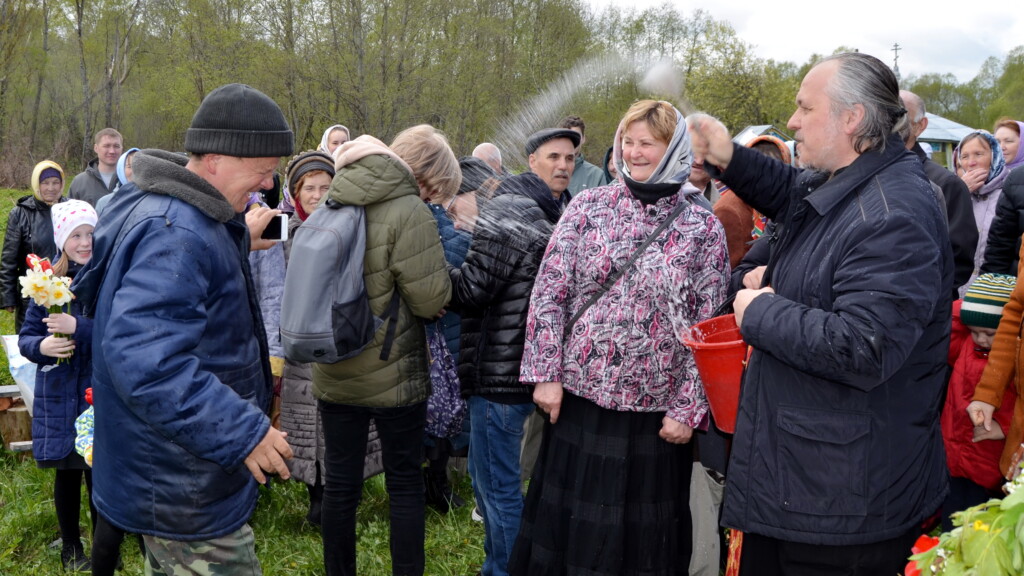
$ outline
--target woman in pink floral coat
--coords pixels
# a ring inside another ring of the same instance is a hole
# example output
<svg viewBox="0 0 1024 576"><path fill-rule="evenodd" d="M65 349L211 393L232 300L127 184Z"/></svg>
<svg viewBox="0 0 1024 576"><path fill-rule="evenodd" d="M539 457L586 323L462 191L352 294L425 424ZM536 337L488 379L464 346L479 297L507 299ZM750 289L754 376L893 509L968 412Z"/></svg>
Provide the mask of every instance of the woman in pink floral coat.
<svg viewBox="0 0 1024 576"><path fill-rule="evenodd" d="M534 400L549 417L539 459L529 488L522 524L510 564L510 574L665 575L686 573L691 549L689 498L693 430L707 427L708 407L692 354L679 338L692 325L709 317L726 296L729 267L724 231L715 216L688 200L690 186L684 188L691 162L689 135L682 115L669 102L639 101L628 110L616 134L614 158L622 179L609 186L588 190L573 198L553 233L533 291L521 372L521 381L535 383ZM631 265L627 262L650 235L658 234ZM671 217L669 224L659 233L657 227Z"/></svg>

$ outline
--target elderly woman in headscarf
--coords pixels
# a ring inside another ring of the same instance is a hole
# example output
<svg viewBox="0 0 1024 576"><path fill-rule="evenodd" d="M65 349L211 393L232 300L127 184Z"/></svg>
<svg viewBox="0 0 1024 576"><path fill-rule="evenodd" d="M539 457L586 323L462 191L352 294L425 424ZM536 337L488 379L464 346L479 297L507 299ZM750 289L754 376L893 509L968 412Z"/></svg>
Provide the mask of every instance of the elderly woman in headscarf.
<svg viewBox="0 0 1024 576"><path fill-rule="evenodd" d="M1008 172L1005 168L1006 164L999 143L993 135L984 130L975 130L963 138L953 152L957 175L964 181L970 191L975 219L980 234L975 254L975 269L967 283L960 288L959 293L962 298L970 283L979 275L985 261L990 229L995 219L1002 192L1003 184Z"/></svg>
<svg viewBox="0 0 1024 576"><path fill-rule="evenodd" d="M140 149L133 147L122 154L117 163L116 168L116 172L119 182L119 187L127 184L131 181L133 176L132 159L132 155Z"/></svg>
<svg viewBox="0 0 1024 576"><path fill-rule="evenodd" d="M687 569L691 550L689 495L693 431L708 425L708 406L691 351L679 339L691 325L709 318L726 297L729 267L724 230L711 212L688 200L684 187L691 163L690 141L683 115L668 102L644 100L629 107L616 132L615 157L621 180L608 186L584 191L568 205L552 236L534 286L521 371L521 380L534 384L534 400L550 418L528 492L519 536L510 563L510 575L537 575L585 572L594 576L636 573L665 574Z"/></svg>
<svg viewBox="0 0 1024 576"><path fill-rule="evenodd" d="M0 292L2 296L4 309L15 314L15 331L19 333L30 300L22 297L19 279L27 270L26 255L35 254L42 258L54 258L57 252L51 218L51 206L67 199L62 195L64 187L64 172L58 164L49 160L43 160L34 167L31 178L31 187L33 194L20 197L9 213L0 262Z"/></svg>

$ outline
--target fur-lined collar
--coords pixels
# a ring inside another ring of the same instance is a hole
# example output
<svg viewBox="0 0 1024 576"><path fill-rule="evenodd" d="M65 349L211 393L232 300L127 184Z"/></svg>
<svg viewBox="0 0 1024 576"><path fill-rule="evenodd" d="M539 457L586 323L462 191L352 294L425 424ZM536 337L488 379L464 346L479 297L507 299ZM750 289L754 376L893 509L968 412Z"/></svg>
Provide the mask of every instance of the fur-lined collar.
<svg viewBox="0 0 1024 576"><path fill-rule="evenodd" d="M195 207L211 218L221 222L227 222L235 217L234 209L221 193L208 182L185 167L189 159L183 155L156 149L144 149L136 153L133 159L133 181L141 190L170 196L181 200Z"/></svg>

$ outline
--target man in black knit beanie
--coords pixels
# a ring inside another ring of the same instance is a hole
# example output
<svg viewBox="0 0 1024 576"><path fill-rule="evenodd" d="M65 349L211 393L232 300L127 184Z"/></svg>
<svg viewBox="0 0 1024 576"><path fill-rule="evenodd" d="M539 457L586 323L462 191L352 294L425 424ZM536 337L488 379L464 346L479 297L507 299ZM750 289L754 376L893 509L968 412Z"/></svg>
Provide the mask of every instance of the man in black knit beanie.
<svg viewBox="0 0 1024 576"><path fill-rule="evenodd" d="M95 402L95 505L100 515L117 529L144 535L147 574L204 573L261 574L248 521L255 507L259 483L266 483L266 473L289 475L284 459L291 458L291 448L266 415L273 391L266 336L248 265L250 238L243 213L250 192L270 188L280 158L293 152L293 135L278 105L263 93L243 84L230 84L213 90L201 103L185 136L189 158L156 150L139 150L133 160L135 186L118 193L104 210L104 224L96 229L93 260L78 278L75 291L93 320L93 385Z"/></svg>

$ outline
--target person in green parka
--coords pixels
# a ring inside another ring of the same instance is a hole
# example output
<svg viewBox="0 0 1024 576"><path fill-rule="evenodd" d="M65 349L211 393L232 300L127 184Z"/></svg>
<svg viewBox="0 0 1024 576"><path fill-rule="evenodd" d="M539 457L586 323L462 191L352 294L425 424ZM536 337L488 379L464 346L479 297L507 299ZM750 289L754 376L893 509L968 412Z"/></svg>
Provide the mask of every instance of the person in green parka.
<svg viewBox="0 0 1024 576"><path fill-rule="evenodd" d="M364 279L373 314L382 316L396 289L401 300L395 339L387 361L379 358L388 323L383 324L371 344L357 356L334 364L313 365L313 392L318 401L325 438L325 489L322 507L322 530L326 575L356 575L356 511L362 492L364 459L370 419L374 420L382 445L386 485L390 501L392 573L422 576L424 568L424 519L425 499L421 472L426 405L430 390L426 339L423 321L435 318L450 300L451 286L435 219L421 198L442 186L458 186L461 177L456 160L445 139L433 137L434 132L425 136L400 134L392 146L421 152L435 147L441 162L411 163L378 140L366 135L344 144L336 152L336 174L332 181L328 198L341 204L365 206L366 217L366 254L364 262ZM449 154L454 175L446 161Z"/></svg>

